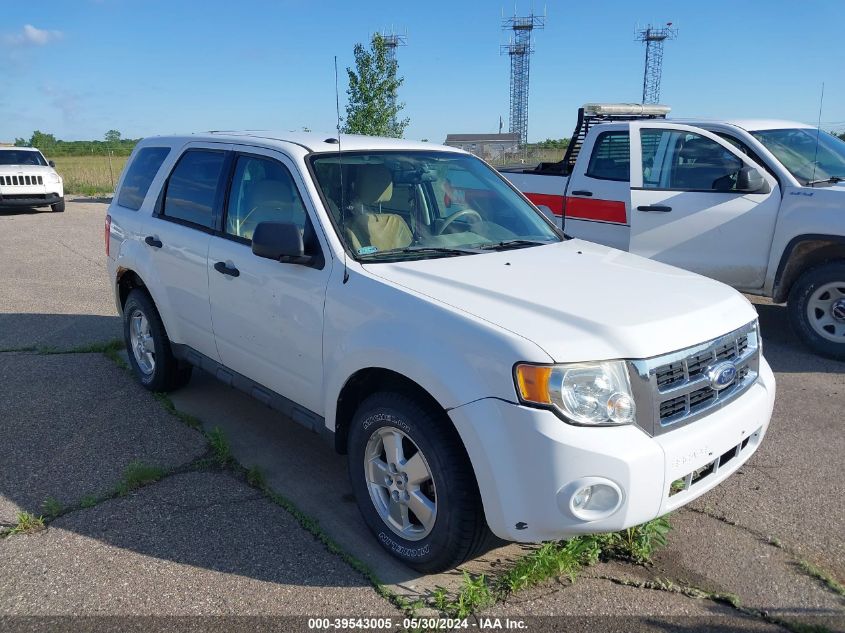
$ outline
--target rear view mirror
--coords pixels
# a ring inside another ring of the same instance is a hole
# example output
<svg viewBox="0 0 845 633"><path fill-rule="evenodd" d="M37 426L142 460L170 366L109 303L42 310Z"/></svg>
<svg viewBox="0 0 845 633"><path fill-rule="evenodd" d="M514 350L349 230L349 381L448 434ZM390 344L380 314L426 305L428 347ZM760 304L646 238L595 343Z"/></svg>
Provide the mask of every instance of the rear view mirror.
<svg viewBox="0 0 845 633"><path fill-rule="evenodd" d="M256 226L252 238L252 251L257 256L288 263L307 265L311 263L313 258L305 254L305 250L302 233L297 225L291 223L275 222L261 222Z"/></svg>
<svg viewBox="0 0 845 633"><path fill-rule="evenodd" d="M771 189L759 170L749 166L745 165L738 171L735 190L747 193L769 193Z"/></svg>

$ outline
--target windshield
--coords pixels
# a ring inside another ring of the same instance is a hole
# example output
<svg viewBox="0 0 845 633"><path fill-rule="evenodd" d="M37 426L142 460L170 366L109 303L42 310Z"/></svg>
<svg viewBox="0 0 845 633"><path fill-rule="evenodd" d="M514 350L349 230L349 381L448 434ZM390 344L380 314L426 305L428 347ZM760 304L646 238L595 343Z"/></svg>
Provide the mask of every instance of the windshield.
<svg viewBox="0 0 845 633"><path fill-rule="evenodd" d="M20 165L47 166L47 162L39 151L10 150L0 150L0 165Z"/></svg>
<svg viewBox="0 0 845 633"><path fill-rule="evenodd" d="M827 181L831 179L845 179L845 142L829 133L810 128L800 128L796 129L780 129L751 132L802 184L806 185L814 181Z"/></svg>
<svg viewBox="0 0 845 633"><path fill-rule="evenodd" d="M340 235L349 250L361 261L380 261L474 254L485 251L527 247L560 241L561 237L539 213L483 162L470 155L435 151L382 151L316 155L311 159L316 179Z"/></svg>

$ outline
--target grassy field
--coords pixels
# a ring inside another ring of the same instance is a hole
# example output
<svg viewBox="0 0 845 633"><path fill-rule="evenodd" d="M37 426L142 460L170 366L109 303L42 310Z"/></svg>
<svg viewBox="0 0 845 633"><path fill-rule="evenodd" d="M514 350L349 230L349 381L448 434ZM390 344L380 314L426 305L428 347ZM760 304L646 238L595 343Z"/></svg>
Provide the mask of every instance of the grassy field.
<svg viewBox="0 0 845 633"><path fill-rule="evenodd" d="M95 195L110 193L114 191L114 185L117 181L128 157L124 156L112 156L111 161L111 172L109 164L109 156L86 156L54 157L57 172L63 177L65 193L70 194Z"/></svg>

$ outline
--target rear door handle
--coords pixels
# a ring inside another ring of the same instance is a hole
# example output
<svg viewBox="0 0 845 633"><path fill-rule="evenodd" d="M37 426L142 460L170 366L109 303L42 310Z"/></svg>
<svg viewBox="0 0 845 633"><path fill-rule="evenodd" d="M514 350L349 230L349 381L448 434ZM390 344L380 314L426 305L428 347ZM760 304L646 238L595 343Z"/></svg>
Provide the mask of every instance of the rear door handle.
<svg viewBox="0 0 845 633"><path fill-rule="evenodd" d="M163 246L162 242L158 239L152 236L147 236L144 241L148 245L155 248L160 248Z"/></svg>
<svg viewBox="0 0 845 633"><path fill-rule="evenodd" d="M647 212L669 212L673 209L669 206L657 205L647 205L643 206L638 206L636 210Z"/></svg>
<svg viewBox="0 0 845 633"><path fill-rule="evenodd" d="M240 273L238 269L234 267L230 267L224 262L216 262L214 265L215 270L222 274L227 275L233 277L238 277Z"/></svg>
<svg viewBox="0 0 845 633"><path fill-rule="evenodd" d="M575 190L577 191L572 191L572 195L583 196L588 197L592 197L593 193L591 191L579 190Z"/></svg>

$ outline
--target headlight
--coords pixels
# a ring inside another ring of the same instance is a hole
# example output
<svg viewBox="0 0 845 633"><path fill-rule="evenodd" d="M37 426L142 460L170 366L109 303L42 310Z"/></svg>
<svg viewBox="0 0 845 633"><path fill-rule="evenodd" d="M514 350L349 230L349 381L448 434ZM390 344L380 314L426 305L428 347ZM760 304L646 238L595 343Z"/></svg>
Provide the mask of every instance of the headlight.
<svg viewBox="0 0 845 633"><path fill-rule="evenodd" d="M53 183L61 183L62 179L60 175L54 172L55 173L51 174Z"/></svg>
<svg viewBox="0 0 845 633"><path fill-rule="evenodd" d="M515 369L515 383L522 402L553 409L568 422L583 425L617 425L633 423L637 414L627 371L623 361L606 361L602 362L558 365L540 365L518 364Z"/></svg>

